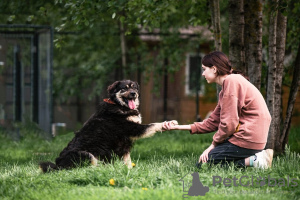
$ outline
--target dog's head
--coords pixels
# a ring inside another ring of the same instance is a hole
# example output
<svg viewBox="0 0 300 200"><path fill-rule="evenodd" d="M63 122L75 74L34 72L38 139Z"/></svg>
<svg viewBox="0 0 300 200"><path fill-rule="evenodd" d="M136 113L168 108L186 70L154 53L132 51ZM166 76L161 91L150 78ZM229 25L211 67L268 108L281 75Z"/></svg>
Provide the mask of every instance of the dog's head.
<svg viewBox="0 0 300 200"><path fill-rule="evenodd" d="M139 87L138 83L135 82L130 80L125 80L121 81L117 81L112 84L113 85L108 86L108 89L107 89L109 97L112 101L123 106L125 106L131 109L137 109L139 105Z"/></svg>

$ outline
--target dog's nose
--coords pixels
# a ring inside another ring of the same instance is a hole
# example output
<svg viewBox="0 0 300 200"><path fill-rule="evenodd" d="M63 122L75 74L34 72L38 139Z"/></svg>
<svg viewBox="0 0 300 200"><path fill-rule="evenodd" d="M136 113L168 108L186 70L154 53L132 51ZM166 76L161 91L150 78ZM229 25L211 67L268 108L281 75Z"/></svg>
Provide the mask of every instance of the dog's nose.
<svg viewBox="0 0 300 200"><path fill-rule="evenodd" d="M133 97L137 96L136 95L136 93L134 92L130 92L130 95Z"/></svg>

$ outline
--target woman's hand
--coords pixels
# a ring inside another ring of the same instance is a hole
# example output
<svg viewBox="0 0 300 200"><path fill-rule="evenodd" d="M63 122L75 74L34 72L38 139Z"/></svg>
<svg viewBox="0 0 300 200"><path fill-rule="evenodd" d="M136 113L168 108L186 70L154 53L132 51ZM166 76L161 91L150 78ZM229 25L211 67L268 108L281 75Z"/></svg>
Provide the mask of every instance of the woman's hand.
<svg viewBox="0 0 300 200"><path fill-rule="evenodd" d="M167 121L163 122L163 131L169 130L173 130L178 128L175 126L178 126L178 122L175 120L171 120L173 121Z"/></svg>
<svg viewBox="0 0 300 200"><path fill-rule="evenodd" d="M206 163L207 162L209 158L208 155L211 150L215 148L215 147L212 143L201 155L199 159L199 163L202 162L202 163Z"/></svg>
<svg viewBox="0 0 300 200"><path fill-rule="evenodd" d="M191 130L191 126L189 125L178 125L178 122L175 120L171 120L173 121L167 121L163 122L162 130L164 131L171 130L185 130L189 131Z"/></svg>

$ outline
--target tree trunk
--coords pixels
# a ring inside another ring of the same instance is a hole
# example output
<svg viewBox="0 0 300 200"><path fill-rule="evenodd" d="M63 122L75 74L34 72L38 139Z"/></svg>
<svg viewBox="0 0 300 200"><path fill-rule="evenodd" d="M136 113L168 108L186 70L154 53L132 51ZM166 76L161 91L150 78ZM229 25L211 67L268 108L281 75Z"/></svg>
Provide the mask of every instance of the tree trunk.
<svg viewBox="0 0 300 200"><path fill-rule="evenodd" d="M229 0L228 4L229 8L229 59L233 68L238 69L239 69L245 73L246 73L245 65L245 61L244 40L244 28L245 24L244 19L244 0Z"/></svg>
<svg viewBox="0 0 300 200"><path fill-rule="evenodd" d="M275 143L275 133L276 135L275 128L274 112L275 104L274 100L275 96L275 88L276 68L276 37L277 17L277 10L274 11L270 13L269 28L269 51L268 70L267 91L267 105L269 110L272 117L271 125L270 125L268 137L268 141L266 147L269 148L274 149ZM277 3L277 0L271 0L270 3L273 4ZM270 6L273 7L273 5Z"/></svg>
<svg viewBox="0 0 300 200"><path fill-rule="evenodd" d="M288 102L288 105L286 113L286 117L284 123L283 130L282 134L280 138L281 149L283 149L284 151L285 146L288 142L288 138L291 122L292 115L296 99L300 84L300 45L299 43L298 51L295 63L293 75L293 78L290 91Z"/></svg>
<svg viewBox="0 0 300 200"><path fill-rule="evenodd" d="M244 37L245 43L245 60L246 70L248 71L248 75L251 83L253 83L260 91L261 83L261 78L262 56L262 15L263 5L262 0L253 0L249 1L245 0L244 8L245 12L245 39Z"/></svg>
<svg viewBox="0 0 300 200"><path fill-rule="evenodd" d="M274 126L275 132L275 150L278 152L282 152L284 149L281 148L280 140L279 139L281 135L282 115L282 81L284 73L284 63L285 53L286 33L287 17L283 15L284 10L280 9L278 12L277 21L276 42L276 63L277 68L276 70L275 91L274 105L278 108L274 110L273 117L275 128ZM281 3L282 0L280 0Z"/></svg>
<svg viewBox="0 0 300 200"><path fill-rule="evenodd" d="M168 120L168 100L167 102L168 98L168 73L167 69L169 64L169 62L168 58L165 58L164 61L164 85L163 102L163 118L164 116L163 120L165 121Z"/></svg>
<svg viewBox="0 0 300 200"><path fill-rule="evenodd" d="M215 50L218 51L222 51L221 30L220 19L220 15L219 0L212 0L208 2L210 3L209 4L211 12L211 19L213 28L214 36L214 42ZM221 90L221 85L220 87L217 83L216 89L217 87L217 100L219 97L219 93Z"/></svg>
<svg viewBox="0 0 300 200"><path fill-rule="evenodd" d="M121 79L127 78L126 77L126 67L127 63L126 58L126 43L125 34L125 30L123 22L120 21L120 36L121 50L122 54L121 56L122 60L121 65Z"/></svg>
<svg viewBox="0 0 300 200"><path fill-rule="evenodd" d="M215 42L214 40L215 50L218 51L222 51L221 31L220 19L220 15L219 0L213 0L209 1L209 2L211 13L211 18L214 32L214 36Z"/></svg>

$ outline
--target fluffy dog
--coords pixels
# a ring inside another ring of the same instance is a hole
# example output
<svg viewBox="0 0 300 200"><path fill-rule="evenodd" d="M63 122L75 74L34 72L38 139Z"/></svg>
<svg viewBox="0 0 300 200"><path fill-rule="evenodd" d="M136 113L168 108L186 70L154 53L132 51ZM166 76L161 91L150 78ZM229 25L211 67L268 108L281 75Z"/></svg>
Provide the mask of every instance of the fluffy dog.
<svg viewBox="0 0 300 200"><path fill-rule="evenodd" d="M139 86L137 83L130 80L126 80L122 81L116 81L107 88L109 98L100 103L95 113L88 120L79 131L75 133L75 136L63 150L55 161L55 164L51 162L41 162L40 167L43 172L53 171L63 169L68 169L80 166L86 163L95 165L99 162L108 163L112 161L114 155L123 159L125 164L130 168L133 166L131 164L130 151L135 140L140 138L151 137L157 132L161 132L163 123L154 123L146 125L141 124L141 116L138 110L139 104ZM174 121L175 125L178 122Z"/></svg>

